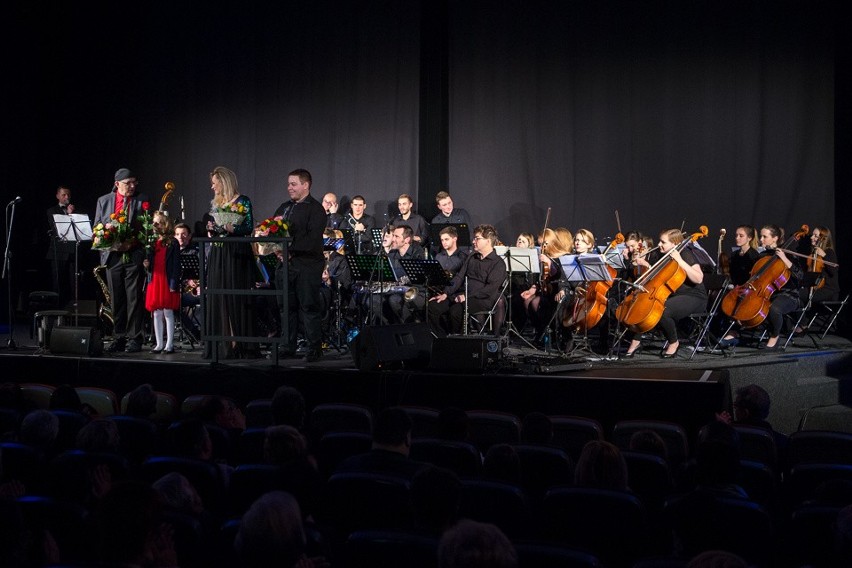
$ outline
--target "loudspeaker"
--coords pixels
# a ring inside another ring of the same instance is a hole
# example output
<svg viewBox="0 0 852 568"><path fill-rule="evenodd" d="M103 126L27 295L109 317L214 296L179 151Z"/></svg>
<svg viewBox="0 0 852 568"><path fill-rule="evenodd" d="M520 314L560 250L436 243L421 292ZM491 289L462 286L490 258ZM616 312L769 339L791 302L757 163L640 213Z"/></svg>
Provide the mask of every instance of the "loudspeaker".
<svg viewBox="0 0 852 568"><path fill-rule="evenodd" d="M79 327L57 326L53 328L49 338L49 349L52 354L63 354L83 356L100 356L103 352L103 343L100 332L96 329L91 327Z"/></svg>
<svg viewBox="0 0 852 568"><path fill-rule="evenodd" d="M350 351L356 366L362 371L406 367L410 368L425 367L428 363L432 348L433 337L427 323L413 323L382 326L368 326L363 328L350 344Z"/></svg>
<svg viewBox="0 0 852 568"><path fill-rule="evenodd" d="M488 368L497 364L502 359L502 338L498 337L478 336L449 336L442 338L436 338L432 344L432 358L428 369L442 371L460 371L483 372Z"/></svg>

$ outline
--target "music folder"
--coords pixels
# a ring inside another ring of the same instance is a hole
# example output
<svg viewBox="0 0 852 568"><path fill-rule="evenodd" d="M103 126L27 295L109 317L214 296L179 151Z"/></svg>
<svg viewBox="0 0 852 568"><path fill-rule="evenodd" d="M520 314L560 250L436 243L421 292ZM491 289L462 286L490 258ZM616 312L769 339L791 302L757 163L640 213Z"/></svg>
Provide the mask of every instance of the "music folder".
<svg viewBox="0 0 852 568"><path fill-rule="evenodd" d="M494 247L497 255L503 258L508 271L513 272L541 274L541 268L539 258L539 250L532 248L510 247L499 245Z"/></svg>
<svg viewBox="0 0 852 568"><path fill-rule="evenodd" d="M91 241L93 238L93 230L91 222L87 215L74 213L68 215L54 214L53 218L56 229L56 234L59 239L65 241Z"/></svg>

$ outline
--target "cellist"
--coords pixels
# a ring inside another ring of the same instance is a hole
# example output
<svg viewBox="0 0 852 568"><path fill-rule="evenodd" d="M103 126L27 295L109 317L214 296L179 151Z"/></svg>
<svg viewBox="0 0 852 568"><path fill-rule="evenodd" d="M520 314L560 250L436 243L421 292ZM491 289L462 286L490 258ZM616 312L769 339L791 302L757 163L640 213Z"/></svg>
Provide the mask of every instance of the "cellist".
<svg viewBox="0 0 852 568"><path fill-rule="evenodd" d="M664 309L659 321L654 329L660 329L667 342L667 346L661 354L661 358L673 358L678 351L679 343L677 325L679 321L688 318L690 314L700 312L706 309L708 298L703 282L704 273L698 260L694 253L688 246L679 252L676 248L684 239L683 233L678 229L667 229L660 234L658 246L662 254L670 253L669 258L677 263L687 276L682 285L666 299ZM641 340L635 336L627 335L631 340L625 356L629 358L634 356L641 349ZM643 258L639 262L646 262Z"/></svg>
<svg viewBox="0 0 852 568"><path fill-rule="evenodd" d="M777 345L783 325L783 316L796 310L800 307L799 289L803 280L803 271L797 262L778 247L779 241L783 242L785 232L777 225L767 224L760 229L760 242L764 249L757 260L775 255L791 273L785 284L771 295L770 308L765 320L769 337L763 348L767 350L779 350L783 346ZM738 344L738 334L730 331L720 342L720 346L730 347Z"/></svg>

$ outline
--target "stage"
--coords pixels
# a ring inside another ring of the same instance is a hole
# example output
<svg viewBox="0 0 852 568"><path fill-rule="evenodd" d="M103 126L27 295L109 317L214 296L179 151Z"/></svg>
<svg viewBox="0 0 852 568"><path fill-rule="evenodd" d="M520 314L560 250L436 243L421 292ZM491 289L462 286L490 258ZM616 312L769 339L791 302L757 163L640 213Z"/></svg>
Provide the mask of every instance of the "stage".
<svg viewBox="0 0 852 568"><path fill-rule="evenodd" d="M122 353L87 356L54 353L39 346L26 329L15 331L16 348L0 350L4 380L110 388L119 398L144 381L181 399L192 394L224 394L243 404L258 398L269 398L277 387L286 383L303 391L309 408L323 402L354 402L376 409L395 404L499 410L520 416L535 410L554 415L573 415L597 418L608 433L617 419L661 419L682 423L692 435L718 411L730 408L733 391L751 382L763 386L772 396L771 424L782 433L797 431L804 418L808 429L849 429L852 424L852 341L831 334L815 344L808 336L797 338L784 352L767 352L745 345L728 354L700 352L692 356L691 348L684 345L675 359L661 359L653 343L633 359L608 358L579 350L570 357L530 348L516 339L447 338L429 348L422 329L414 328L415 349L430 356L419 360L399 346L406 341L388 344L383 338L399 334L400 327L373 328L361 346L328 347L319 361L307 364L303 359L282 359L275 364L272 358L212 362L203 360L201 347L181 344L174 355L148 354L149 345L140 353ZM412 331L412 326L401 328L405 335ZM360 369L351 352L356 351Z"/></svg>

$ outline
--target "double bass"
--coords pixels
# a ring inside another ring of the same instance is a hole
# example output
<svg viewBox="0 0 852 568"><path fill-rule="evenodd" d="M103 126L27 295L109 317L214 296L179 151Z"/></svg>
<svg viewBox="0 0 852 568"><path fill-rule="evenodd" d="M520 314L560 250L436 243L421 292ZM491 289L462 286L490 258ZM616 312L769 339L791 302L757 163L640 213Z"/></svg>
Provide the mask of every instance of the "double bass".
<svg viewBox="0 0 852 568"><path fill-rule="evenodd" d="M583 294L577 297L572 310L565 310L563 317L563 327L572 328L577 332L583 332L593 328L599 323L606 311L608 303L607 295L612 286L613 281L617 276L617 271L607 263L606 267L610 276L610 280L591 282ZM618 245L624 242L624 236L619 232L615 236L602 255L603 256Z"/></svg>
<svg viewBox="0 0 852 568"><path fill-rule="evenodd" d="M634 283L636 287L630 292L616 309L616 319L633 333L644 333L656 327L662 316L667 298L677 290L686 280L686 273L676 260L672 259L672 252L676 250L680 252L689 244L708 234L709 229L702 225L697 231L667 252Z"/></svg>
<svg viewBox="0 0 852 568"><path fill-rule="evenodd" d="M750 273L750 278L743 284L738 286L727 292L722 301L721 306L723 313L740 324L742 328L747 329L755 327L765 320L769 312L772 294L786 284L790 277L790 271L778 255L773 254L761 258L756 261ZM808 234L810 228L806 225L802 225L801 229L790 237L781 249L787 249L795 242Z"/></svg>

